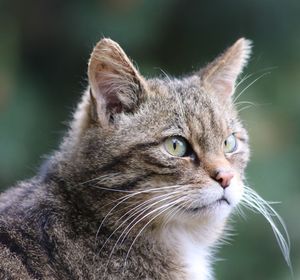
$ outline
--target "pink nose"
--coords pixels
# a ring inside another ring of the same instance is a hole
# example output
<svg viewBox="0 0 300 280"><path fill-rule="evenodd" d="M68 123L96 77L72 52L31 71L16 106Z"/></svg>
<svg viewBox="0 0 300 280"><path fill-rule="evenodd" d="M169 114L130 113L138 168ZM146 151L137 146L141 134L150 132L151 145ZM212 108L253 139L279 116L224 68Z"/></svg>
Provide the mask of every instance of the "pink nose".
<svg viewBox="0 0 300 280"><path fill-rule="evenodd" d="M231 171L229 170L225 171L227 170L221 171L223 170L216 172L215 180L218 181L222 188L225 189L229 186L231 181L234 176L234 173Z"/></svg>

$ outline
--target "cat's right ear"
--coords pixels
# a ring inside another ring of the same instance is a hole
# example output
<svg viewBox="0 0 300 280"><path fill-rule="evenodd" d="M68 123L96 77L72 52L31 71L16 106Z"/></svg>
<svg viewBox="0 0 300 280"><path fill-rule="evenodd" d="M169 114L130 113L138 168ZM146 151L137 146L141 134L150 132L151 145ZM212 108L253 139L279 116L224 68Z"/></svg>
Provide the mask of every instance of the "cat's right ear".
<svg viewBox="0 0 300 280"><path fill-rule="evenodd" d="M238 77L241 73L243 69L246 65L250 56L252 42L244 38L240 38L230 47L222 54L200 71L200 75L202 86L207 92L212 93L224 98L227 98L233 95L235 88L236 81Z"/></svg>
<svg viewBox="0 0 300 280"><path fill-rule="evenodd" d="M91 108L91 116L93 120L98 122L102 126L107 126L113 123L115 115L123 112L127 113L134 112L145 97L146 93L146 83L144 79L118 44L110 39L104 38L98 42L93 51L90 58L88 68L88 76L90 88Z"/></svg>

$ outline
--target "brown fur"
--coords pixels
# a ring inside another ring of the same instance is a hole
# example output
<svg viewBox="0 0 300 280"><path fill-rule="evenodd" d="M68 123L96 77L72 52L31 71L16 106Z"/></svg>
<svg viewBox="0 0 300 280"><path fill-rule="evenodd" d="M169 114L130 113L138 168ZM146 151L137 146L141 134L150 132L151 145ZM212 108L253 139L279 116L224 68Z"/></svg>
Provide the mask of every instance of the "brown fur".
<svg viewBox="0 0 300 280"><path fill-rule="evenodd" d="M159 78L147 80L140 75L120 47L110 39L103 39L96 46L91 56L88 73L90 83L75 114L69 130L59 150L50 157L35 178L19 184L0 196L0 279L191 279L177 247L168 246L163 236L172 226L177 227L178 220L193 232L200 226L203 230L198 241L205 240L209 248L215 244L223 230L227 218L219 219L208 210L199 215L182 209L193 207L200 190L205 190L211 186L219 188L213 174L219 167L232 169L240 185L244 177L244 171L249 155L246 132L238 119L231 96L235 81L242 69L249 54L249 43L242 39L220 57L201 71L182 79ZM191 145L195 157L173 158L163 150L164 139L174 135L184 136ZM224 155L222 142L233 132L238 136L240 151L231 155ZM177 212L167 211L160 213L157 209L181 197ZM121 244L116 242L129 224L128 233ZM142 218L129 232L130 223ZM176 214L177 219L173 219L172 214ZM135 241L130 252L129 247Z"/></svg>

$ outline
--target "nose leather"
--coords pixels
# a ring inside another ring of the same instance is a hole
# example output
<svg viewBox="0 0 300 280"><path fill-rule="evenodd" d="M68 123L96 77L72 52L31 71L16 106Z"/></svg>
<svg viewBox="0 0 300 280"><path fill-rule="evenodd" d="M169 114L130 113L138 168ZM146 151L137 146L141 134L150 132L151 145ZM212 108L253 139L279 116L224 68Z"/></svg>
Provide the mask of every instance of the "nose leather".
<svg viewBox="0 0 300 280"><path fill-rule="evenodd" d="M218 182L219 182L220 186L224 189L226 189L230 184L233 177L234 177L234 173L230 170L220 170L218 171L217 171L214 179Z"/></svg>
<svg viewBox="0 0 300 280"><path fill-rule="evenodd" d="M206 154L204 158L206 159L202 162L204 163L204 167L211 178L218 182L220 186L224 189L226 189L230 184L235 174L233 169L232 169L231 165L226 158L222 155Z"/></svg>

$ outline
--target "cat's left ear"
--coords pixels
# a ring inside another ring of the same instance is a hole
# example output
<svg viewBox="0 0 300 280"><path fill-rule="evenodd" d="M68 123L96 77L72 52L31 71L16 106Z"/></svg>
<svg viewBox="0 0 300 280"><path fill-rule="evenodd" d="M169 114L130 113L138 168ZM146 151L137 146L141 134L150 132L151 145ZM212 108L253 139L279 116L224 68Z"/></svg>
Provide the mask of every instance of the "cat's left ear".
<svg viewBox="0 0 300 280"><path fill-rule="evenodd" d="M92 116L95 121L99 122L101 126L105 126L112 124L116 115L123 112L127 113L131 113L135 111L146 96L147 86L145 79L141 76L130 60L119 45L111 39L104 38L97 43L91 55L88 68L88 74L90 89L90 94L92 110Z"/></svg>
<svg viewBox="0 0 300 280"><path fill-rule="evenodd" d="M247 63L251 53L251 41L244 38L241 38L237 41L222 54L200 71L201 84L205 90L210 93L214 93L224 97L230 97L234 93L236 81L238 77Z"/></svg>

